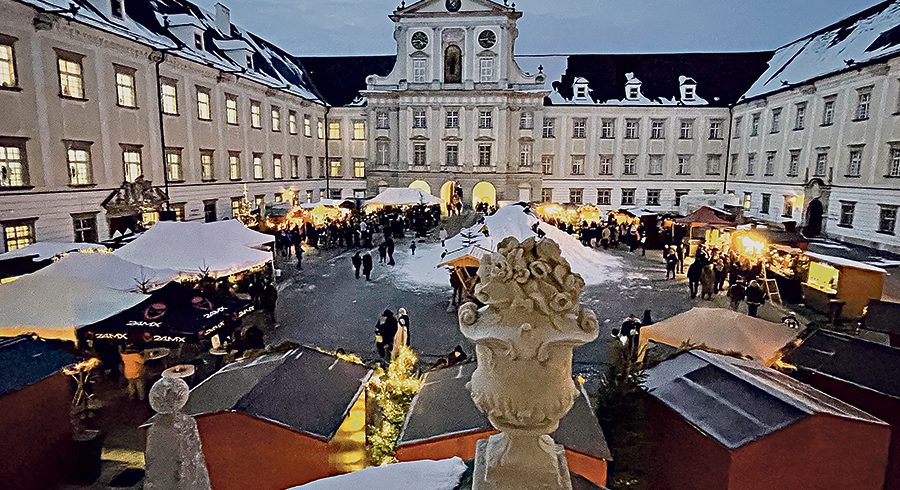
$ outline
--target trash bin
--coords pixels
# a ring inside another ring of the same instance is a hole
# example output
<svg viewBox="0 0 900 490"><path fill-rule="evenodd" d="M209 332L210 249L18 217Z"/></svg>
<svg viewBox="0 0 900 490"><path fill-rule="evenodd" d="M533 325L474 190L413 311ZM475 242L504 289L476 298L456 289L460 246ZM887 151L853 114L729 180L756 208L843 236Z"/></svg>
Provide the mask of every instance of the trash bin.
<svg viewBox="0 0 900 490"><path fill-rule="evenodd" d="M98 479L101 473L101 455L104 438L104 434L98 430L86 430L74 433L73 438L76 449L75 468L72 476L74 480L86 483L93 483Z"/></svg>

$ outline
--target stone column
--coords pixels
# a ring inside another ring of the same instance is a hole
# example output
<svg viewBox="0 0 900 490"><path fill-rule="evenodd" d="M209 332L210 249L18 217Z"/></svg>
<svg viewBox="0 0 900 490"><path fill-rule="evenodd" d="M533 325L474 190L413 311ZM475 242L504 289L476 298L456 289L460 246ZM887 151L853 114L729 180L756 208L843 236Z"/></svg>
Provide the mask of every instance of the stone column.
<svg viewBox="0 0 900 490"><path fill-rule="evenodd" d="M478 365L468 386L475 404L501 433L477 443L473 490L521 490L536 489L571 490L571 482L562 446L555 444L549 434L557 429L559 421L571 408L578 393L572 377L572 348L596 339L599 328L593 311L579 307L579 299L585 283L580 275L572 273L557 244L551 240L530 238L522 243L511 237L499 243L497 253L485 255L477 272L481 281L476 290L476 298L487 305L479 309L474 303L467 303L459 309L460 332L476 345Z"/></svg>

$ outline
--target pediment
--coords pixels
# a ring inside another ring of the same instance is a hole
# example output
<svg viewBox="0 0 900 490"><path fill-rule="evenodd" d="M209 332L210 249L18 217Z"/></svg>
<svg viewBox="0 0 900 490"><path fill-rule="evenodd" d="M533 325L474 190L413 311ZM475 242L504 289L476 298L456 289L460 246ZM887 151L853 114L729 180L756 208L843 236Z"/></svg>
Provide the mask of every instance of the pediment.
<svg viewBox="0 0 900 490"><path fill-rule="evenodd" d="M488 0L458 0L460 6L455 10L450 10L449 8L455 0L422 0L406 7L398 8L391 17L429 17L441 15L503 15L508 16L513 15L517 17L521 15L520 13L507 6Z"/></svg>

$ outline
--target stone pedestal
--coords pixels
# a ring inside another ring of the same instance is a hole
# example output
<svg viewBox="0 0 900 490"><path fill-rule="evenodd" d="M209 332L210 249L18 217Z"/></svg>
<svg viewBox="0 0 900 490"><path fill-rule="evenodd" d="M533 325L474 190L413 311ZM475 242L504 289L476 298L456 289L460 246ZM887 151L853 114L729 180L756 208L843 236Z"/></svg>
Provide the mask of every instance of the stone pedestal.
<svg viewBox="0 0 900 490"><path fill-rule="evenodd" d="M493 470L491 481L488 481L489 454L491 454L492 439L499 438L504 434L499 434L486 439L479 440L476 444L475 469L472 479L472 490L572 490L571 476L567 465L564 447L559 444L555 444L550 436L545 436L549 441L551 452L550 457L544 461L534 465L514 465L500 466Z"/></svg>

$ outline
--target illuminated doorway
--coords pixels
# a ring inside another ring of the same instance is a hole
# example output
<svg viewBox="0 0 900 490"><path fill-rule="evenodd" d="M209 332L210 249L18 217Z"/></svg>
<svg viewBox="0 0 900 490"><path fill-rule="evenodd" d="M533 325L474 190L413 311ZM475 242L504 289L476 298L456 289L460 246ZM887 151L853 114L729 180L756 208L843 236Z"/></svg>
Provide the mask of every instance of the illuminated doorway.
<svg viewBox="0 0 900 490"><path fill-rule="evenodd" d="M423 180L416 180L409 184L409 189L419 189L429 194L431 193L431 189L429 184Z"/></svg>
<svg viewBox="0 0 900 490"><path fill-rule="evenodd" d="M473 194L473 207L480 203L485 202L490 206L496 206L496 189L492 184L482 181L475 185L472 192Z"/></svg>

